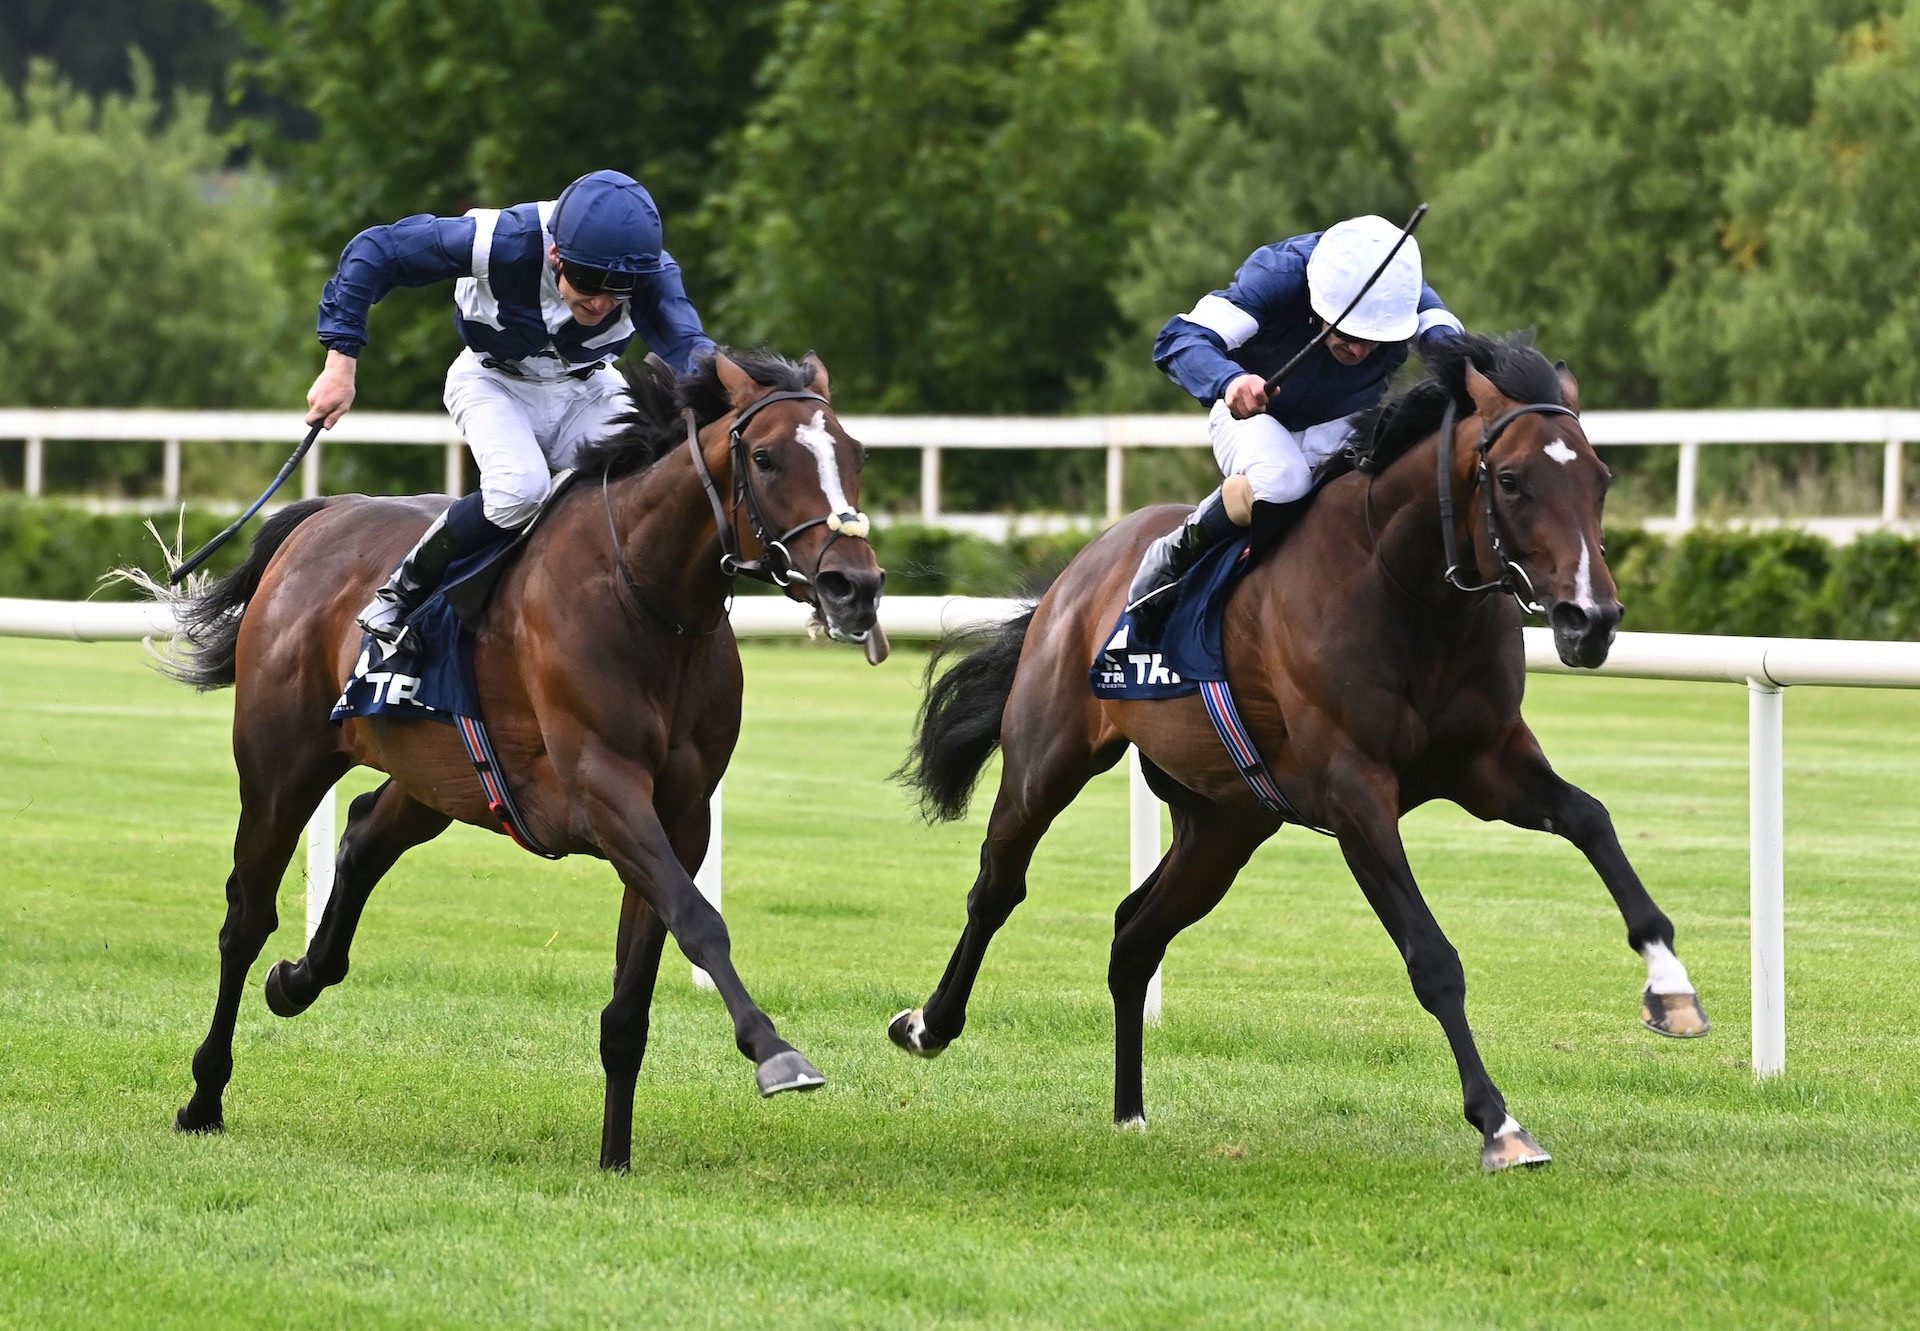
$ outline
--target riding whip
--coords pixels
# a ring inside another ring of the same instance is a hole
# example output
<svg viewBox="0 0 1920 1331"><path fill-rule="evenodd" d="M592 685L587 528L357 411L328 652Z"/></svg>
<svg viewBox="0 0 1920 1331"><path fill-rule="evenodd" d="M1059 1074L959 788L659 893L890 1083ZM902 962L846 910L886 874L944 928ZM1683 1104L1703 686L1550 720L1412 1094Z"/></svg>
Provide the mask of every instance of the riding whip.
<svg viewBox="0 0 1920 1331"><path fill-rule="evenodd" d="M1308 355L1323 344L1330 335L1354 310L1387 268L1428 211L1429 204L1423 201L1414 211L1392 247L1337 319L1326 324L1319 334L1265 381L1265 391L1270 394L1276 391Z"/></svg>
<svg viewBox="0 0 1920 1331"><path fill-rule="evenodd" d="M173 569L168 580L174 584L179 584L237 533L240 528L257 512L288 478L314 443L323 427L322 423L315 423L309 432L262 494L245 511L240 517L193 554Z"/></svg>

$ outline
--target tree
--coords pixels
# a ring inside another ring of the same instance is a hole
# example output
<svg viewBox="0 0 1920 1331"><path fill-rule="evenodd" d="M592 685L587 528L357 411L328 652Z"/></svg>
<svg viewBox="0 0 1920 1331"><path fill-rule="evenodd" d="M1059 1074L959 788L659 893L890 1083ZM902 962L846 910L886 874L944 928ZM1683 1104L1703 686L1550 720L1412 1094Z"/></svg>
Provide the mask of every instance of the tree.
<svg viewBox="0 0 1920 1331"><path fill-rule="evenodd" d="M1675 369L1673 405L1910 405L1920 400L1920 253L1920 180L1912 168L1920 150L1920 3L1909 0L1902 10L1849 29L1835 61L1817 78L1811 115L1803 125L1759 127L1718 194L1722 217L1716 245L1693 260L1650 322L1662 360Z"/></svg>
<svg viewBox="0 0 1920 1331"><path fill-rule="evenodd" d="M1076 378L1086 375L1113 312L1107 284L1133 219L1141 141L1123 110L1107 7L1088 3L1052 8L999 0L960 6L935 0L863 0L824 7L798 1L786 7L763 98L727 152L729 182L713 202L710 229L723 238L724 324L760 341L817 348L834 369L837 392L865 410L970 412L1061 409Z"/></svg>
<svg viewBox="0 0 1920 1331"><path fill-rule="evenodd" d="M19 96L0 88L0 252L8 255L8 280L0 284L0 400L12 405L84 406L262 407L287 405L296 380L292 309L277 282L268 227L272 190L258 173L224 171L227 142L208 128L208 98L181 92L163 107L146 61L133 59L133 93L94 99L77 91L44 62L35 63ZM141 475L159 468L155 449L129 446L52 452L53 480Z"/></svg>

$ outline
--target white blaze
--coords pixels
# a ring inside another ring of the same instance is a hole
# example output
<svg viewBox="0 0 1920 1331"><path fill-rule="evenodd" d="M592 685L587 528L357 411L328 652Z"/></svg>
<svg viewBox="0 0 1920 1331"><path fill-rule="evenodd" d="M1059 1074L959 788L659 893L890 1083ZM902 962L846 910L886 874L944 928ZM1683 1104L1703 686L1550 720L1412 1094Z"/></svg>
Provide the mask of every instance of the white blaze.
<svg viewBox="0 0 1920 1331"><path fill-rule="evenodd" d="M824 410L816 410L811 420L797 427L796 440L812 452L816 461L822 491L828 502L830 512L837 514L852 513L854 509L847 499L842 484L835 452L833 436L825 429Z"/></svg>
<svg viewBox="0 0 1920 1331"><path fill-rule="evenodd" d="M1576 572L1575 604L1583 610L1591 610L1594 606L1591 573L1591 549L1583 536L1579 562Z"/></svg>

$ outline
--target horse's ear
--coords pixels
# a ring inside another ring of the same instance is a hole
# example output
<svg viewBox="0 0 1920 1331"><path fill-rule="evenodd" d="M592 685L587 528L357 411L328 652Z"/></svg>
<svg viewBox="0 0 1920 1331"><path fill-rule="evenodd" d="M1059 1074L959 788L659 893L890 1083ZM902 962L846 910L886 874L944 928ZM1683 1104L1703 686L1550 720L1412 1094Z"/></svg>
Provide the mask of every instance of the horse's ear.
<svg viewBox="0 0 1920 1331"><path fill-rule="evenodd" d="M1580 410L1579 391L1579 383L1563 359L1554 363L1560 386L1563 405L1578 414Z"/></svg>
<svg viewBox="0 0 1920 1331"><path fill-rule="evenodd" d="M1500 415L1512 405L1496 386L1469 359L1465 364L1465 385L1479 415L1489 421Z"/></svg>
<svg viewBox="0 0 1920 1331"><path fill-rule="evenodd" d="M764 394L763 387L723 352L716 350L714 357L715 370L721 385L727 393L732 406L737 410L742 409Z"/></svg>
<svg viewBox="0 0 1920 1331"><path fill-rule="evenodd" d="M823 363L814 351L809 350L803 359L802 364L811 374L809 388L823 397L830 398L828 373Z"/></svg>

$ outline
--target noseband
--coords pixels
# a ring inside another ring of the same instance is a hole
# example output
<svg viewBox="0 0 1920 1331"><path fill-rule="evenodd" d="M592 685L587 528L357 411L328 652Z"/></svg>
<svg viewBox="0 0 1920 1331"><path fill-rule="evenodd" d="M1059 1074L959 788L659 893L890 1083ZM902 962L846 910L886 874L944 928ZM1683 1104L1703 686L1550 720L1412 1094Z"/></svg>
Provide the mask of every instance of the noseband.
<svg viewBox="0 0 1920 1331"><path fill-rule="evenodd" d="M683 410L688 446L698 475L715 514L722 549L721 568L729 578L745 576L784 588L796 580L812 589L826 554L840 537L866 538L871 524L864 514L853 510L825 514L799 523L778 536L772 536L752 480L744 430L753 417L770 405L785 401L811 401L829 405L825 396L809 391L778 391L759 398L738 413L730 429L729 444L733 483L730 503L723 504L699 445L697 423L692 409ZM795 568L788 543L813 527L825 525L832 533L820 549L811 576ZM762 560L743 559L731 516L744 502L752 532L766 553Z"/></svg>
<svg viewBox="0 0 1920 1331"><path fill-rule="evenodd" d="M1483 497L1489 542L1503 571L1497 579L1479 584L1468 581L1462 571L1455 532L1452 480L1453 439L1456 421L1456 405L1450 396L1442 420L1437 464L1440 513L1446 564L1445 580L1463 592L1505 591L1513 595L1523 610L1539 615L1545 612L1524 569L1508 553L1492 492L1493 488L1487 462L1489 450L1506 428L1518 419L1529 414L1577 416L1573 410L1557 404L1536 403L1517 406L1484 426L1478 441L1475 481Z"/></svg>

